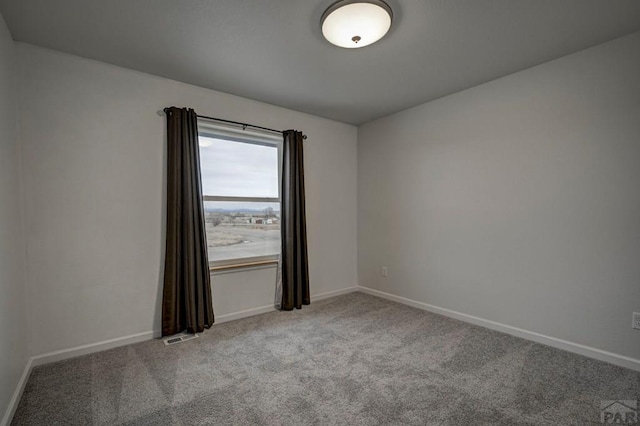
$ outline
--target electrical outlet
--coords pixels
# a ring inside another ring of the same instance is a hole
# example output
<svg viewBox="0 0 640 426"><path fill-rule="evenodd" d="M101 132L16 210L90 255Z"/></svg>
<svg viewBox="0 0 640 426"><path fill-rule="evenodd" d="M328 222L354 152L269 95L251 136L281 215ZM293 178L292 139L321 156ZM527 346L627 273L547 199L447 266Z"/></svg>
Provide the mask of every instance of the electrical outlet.
<svg viewBox="0 0 640 426"><path fill-rule="evenodd" d="M385 266L384 265L381 269L381 275L384 277L388 277L388 268Z"/></svg>
<svg viewBox="0 0 640 426"><path fill-rule="evenodd" d="M632 328L640 330L640 313L636 312L634 312L633 315Z"/></svg>

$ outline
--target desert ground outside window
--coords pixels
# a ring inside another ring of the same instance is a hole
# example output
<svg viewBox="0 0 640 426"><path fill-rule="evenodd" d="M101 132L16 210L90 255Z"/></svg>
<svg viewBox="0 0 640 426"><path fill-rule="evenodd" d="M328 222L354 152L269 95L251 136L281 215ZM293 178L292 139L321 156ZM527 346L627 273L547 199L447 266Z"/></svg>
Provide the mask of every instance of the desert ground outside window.
<svg viewBox="0 0 640 426"><path fill-rule="evenodd" d="M199 146L206 231L210 269L214 271L260 266L276 263L280 252L280 196L282 136L276 133L271 134L247 130L229 125L223 125L205 120L199 120Z"/></svg>

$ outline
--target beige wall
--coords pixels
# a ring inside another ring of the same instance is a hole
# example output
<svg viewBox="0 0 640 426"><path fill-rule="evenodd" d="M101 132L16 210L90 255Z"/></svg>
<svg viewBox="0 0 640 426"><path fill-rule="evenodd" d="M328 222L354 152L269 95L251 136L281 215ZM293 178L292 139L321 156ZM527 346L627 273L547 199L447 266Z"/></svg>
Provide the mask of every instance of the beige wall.
<svg viewBox="0 0 640 426"><path fill-rule="evenodd" d="M640 32L360 126L359 132L358 165L359 284L428 304L640 360L640 332L631 328L632 311L640 311L640 66ZM389 267L389 278L381 277L380 267Z"/></svg>
<svg viewBox="0 0 640 426"><path fill-rule="evenodd" d="M296 128L309 135L305 145L310 272L312 296L357 285L356 193L357 177L357 131L355 127L282 108L24 44L17 44L20 67L20 107L25 185L26 237L28 256L28 295L36 325L29 331L30 351L34 355L159 329L163 254L163 233L165 161L165 118L156 113L166 106L188 106L203 114L280 129ZM272 304L276 273L272 268L213 276L214 308L218 316Z"/></svg>
<svg viewBox="0 0 640 426"><path fill-rule="evenodd" d="M0 425L27 361L27 317L25 291L25 264L21 209L20 184L20 154L17 129L16 83L15 68L16 53L14 43L0 14Z"/></svg>

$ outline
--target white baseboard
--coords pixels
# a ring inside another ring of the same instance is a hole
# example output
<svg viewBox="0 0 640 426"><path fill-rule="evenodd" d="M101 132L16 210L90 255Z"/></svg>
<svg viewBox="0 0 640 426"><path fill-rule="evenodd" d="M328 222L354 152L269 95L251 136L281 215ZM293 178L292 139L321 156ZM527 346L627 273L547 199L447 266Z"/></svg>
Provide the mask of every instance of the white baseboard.
<svg viewBox="0 0 640 426"><path fill-rule="evenodd" d="M55 351L39 355L32 357L33 366L35 366L63 360L110 349L153 339L160 336L160 331L149 331L93 343Z"/></svg>
<svg viewBox="0 0 640 426"><path fill-rule="evenodd" d="M359 286L350 287L314 295L311 295L311 301L317 301L337 296L355 292L359 290Z"/></svg>
<svg viewBox="0 0 640 426"><path fill-rule="evenodd" d="M22 374L14 392L4 415L0 422L0 426L7 426L9 425L18 406L18 404L22 396L33 366L32 361L33 358L29 358L23 370Z"/></svg>
<svg viewBox="0 0 640 426"><path fill-rule="evenodd" d="M227 314L216 316L216 324L219 324L252 316L274 311L275 309L273 304ZM358 287L356 286L323 293L311 295L311 302L358 291Z"/></svg>
<svg viewBox="0 0 640 426"><path fill-rule="evenodd" d="M219 324L244 318L269 312L274 311L275 309L274 305L273 304L236 312L222 315L216 315L214 325Z"/></svg>
<svg viewBox="0 0 640 426"><path fill-rule="evenodd" d="M631 369L636 371L640 371L640 360L633 358L561 339L526 330L489 320L469 315L459 312L439 307L366 287L358 286L358 291L438 314L470 323L532 341L616 365Z"/></svg>

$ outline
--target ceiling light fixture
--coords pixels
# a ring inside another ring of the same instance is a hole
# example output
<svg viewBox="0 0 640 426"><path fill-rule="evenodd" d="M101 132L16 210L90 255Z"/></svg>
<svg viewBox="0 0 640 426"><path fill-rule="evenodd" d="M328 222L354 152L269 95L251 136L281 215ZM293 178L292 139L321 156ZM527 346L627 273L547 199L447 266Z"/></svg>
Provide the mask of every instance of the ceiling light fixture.
<svg viewBox="0 0 640 426"><path fill-rule="evenodd" d="M374 43L382 38L390 30L393 14L388 4L381 0L340 0L329 7L322 16L321 23L323 36L331 43L337 46L347 48L360 48Z"/></svg>

